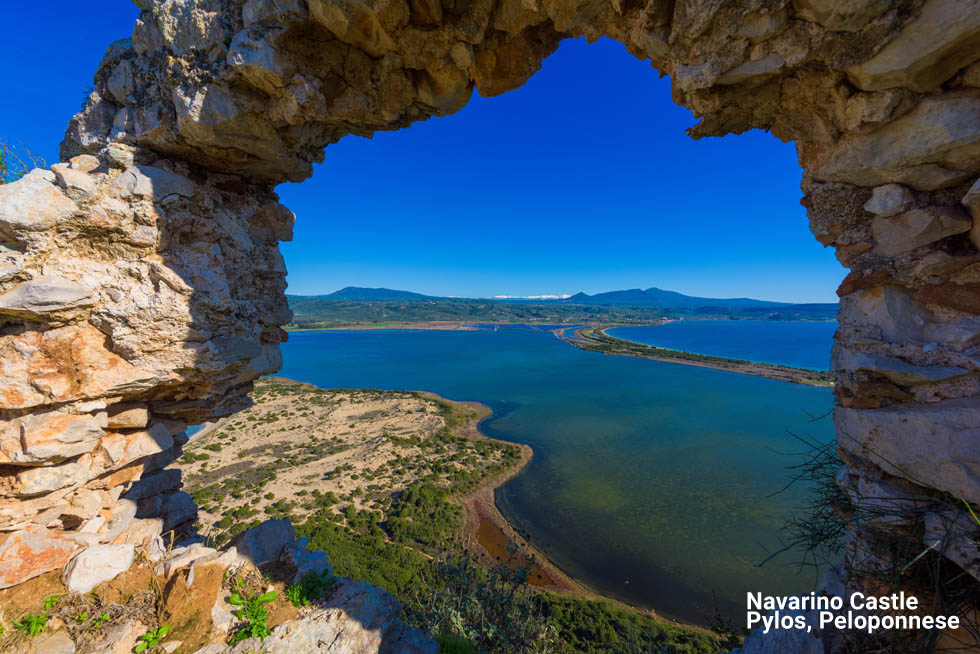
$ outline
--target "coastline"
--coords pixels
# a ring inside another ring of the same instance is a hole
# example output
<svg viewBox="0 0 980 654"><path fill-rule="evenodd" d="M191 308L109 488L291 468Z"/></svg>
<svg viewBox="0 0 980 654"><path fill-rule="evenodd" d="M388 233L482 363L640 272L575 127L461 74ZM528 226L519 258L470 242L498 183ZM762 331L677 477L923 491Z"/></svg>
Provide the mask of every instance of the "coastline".
<svg viewBox="0 0 980 654"><path fill-rule="evenodd" d="M287 332L301 332L347 330L353 330L357 331L393 329L408 330L454 330L471 331L476 329L475 325L491 325L496 323L463 322L457 321L426 321L422 322L403 322L381 323L351 324L342 324L331 326L299 327L286 326L282 329Z"/></svg>
<svg viewBox="0 0 980 654"><path fill-rule="evenodd" d="M464 525L462 529L462 542L465 547L491 564L498 562L495 556L480 543L479 533L482 522L489 521L517 550L518 556L531 555L532 563L546 573L552 584L530 584L537 591L548 592L574 598L607 602L627 610L692 632L713 635L711 631L703 626L682 622L665 617L652 610L633 606L614 597L596 592L566 573L524 537L503 515L495 501L495 490L522 472L532 459L533 451L529 445L496 439L483 433L479 428L480 423L493 416L493 410L479 402L450 400L434 393L423 391L420 394L450 403L466 405L475 412L474 417L460 429L459 434L468 438L484 439L519 447L521 452L521 460L511 468L494 477L487 478L474 490L458 499L464 510Z"/></svg>
<svg viewBox="0 0 980 654"><path fill-rule="evenodd" d="M576 329L573 333L575 338L570 338L564 334L566 329L555 330L556 336L566 343L583 350L618 356L623 356L719 370L767 378L779 381L819 387L834 387L833 374L828 371L821 371L700 354L655 347L609 335L606 330L618 325L602 327L591 327Z"/></svg>

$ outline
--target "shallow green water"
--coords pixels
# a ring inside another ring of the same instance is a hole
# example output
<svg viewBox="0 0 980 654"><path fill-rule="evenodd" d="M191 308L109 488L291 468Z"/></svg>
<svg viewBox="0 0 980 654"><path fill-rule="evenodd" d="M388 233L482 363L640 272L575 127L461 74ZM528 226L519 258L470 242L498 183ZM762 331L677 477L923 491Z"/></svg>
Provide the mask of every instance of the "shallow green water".
<svg viewBox="0 0 980 654"><path fill-rule="evenodd" d="M456 400L479 400L496 411L480 428L497 438L530 444L536 454L525 471L499 490L496 498L504 514L566 572L597 590L680 619L702 622L716 605L738 618L747 591L782 593L810 590L814 583L812 572L799 576L779 559L760 569L754 566L779 544L778 526L802 499L803 488L772 497L786 482L785 467L796 460L773 451L799 451L787 429L829 439L834 435L828 419L809 424L808 414L824 414L832 405L830 391L733 373L581 351L538 329L506 328L496 331L338 331L294 333L283 347L285 376L323 386L430 390Z"/></svg>

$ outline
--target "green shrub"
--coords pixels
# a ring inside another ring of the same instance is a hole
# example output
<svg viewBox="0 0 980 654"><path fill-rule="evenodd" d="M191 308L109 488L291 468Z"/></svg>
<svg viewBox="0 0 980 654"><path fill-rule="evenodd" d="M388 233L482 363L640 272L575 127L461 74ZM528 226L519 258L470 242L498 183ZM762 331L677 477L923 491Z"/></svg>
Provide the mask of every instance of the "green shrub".
<svg viewBox="0 0 980 654"><path fill-rule="evenodd" d="M440 647L439 654L479 654L472 642L467 639L458 636L448 635L441 635L435 638Z"/></svg>
<svg viewBox="0 0 980 654"><path fill-rule="evenodd" d="M336 578L325 570L310 572L304 575L299 583L289 585L286 590L286 597L296 607L306 606L324 597L328 590L336 584Z"/></svg>

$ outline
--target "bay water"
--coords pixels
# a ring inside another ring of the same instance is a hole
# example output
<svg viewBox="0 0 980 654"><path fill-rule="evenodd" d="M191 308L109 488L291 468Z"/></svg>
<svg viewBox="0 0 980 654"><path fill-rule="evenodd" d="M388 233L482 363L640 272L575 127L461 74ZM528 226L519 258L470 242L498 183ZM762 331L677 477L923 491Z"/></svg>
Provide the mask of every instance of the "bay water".
<svg viewBox="0 0 980 654"><path fill-rule="evenodd" d="M676 619L704 624L715 609L742 621L747 591L784 594L811 591L816 580L812 571L797 572L792 557L779 557L759 568L758 563L781 545L780 526L807 501L807 490L795 486L779 494L801 447L790 431L826 441L834 438L830 418L812 420L832 408L832 391L722 371L583 351L563 342L541 327L502 326L498 331L342 330L291 333L283 348L283 376L329 388L371 388L433 391L450 399L480 401L495 411L480 427L493 438L529 444L535 452L529 466L495 493L500 511L563 571L596 591ZM824 352L809 352L796 363L824 358L829 348L820 338L800 337ZM813 323L792 323L808 334Z"/></svg>

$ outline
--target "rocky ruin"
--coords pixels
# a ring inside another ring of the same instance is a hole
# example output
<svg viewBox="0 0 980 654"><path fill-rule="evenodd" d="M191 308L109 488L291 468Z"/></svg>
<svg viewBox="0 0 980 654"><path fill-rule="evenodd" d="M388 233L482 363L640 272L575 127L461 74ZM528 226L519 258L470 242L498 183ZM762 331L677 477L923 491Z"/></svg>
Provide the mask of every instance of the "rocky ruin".
<svg viewBox="0 0 980 654"><path fill-rule="evenodd" d="M888 519L852 522L844 564L852 584L890 565L884 534L907 527L911 507L931 506L921 538L951 562L980 581L976 527L967 509L980 503L980 3L976 0L393 0L136 0L142 11L131 37L109 45L85 107L70 123L62 149L63 162L0 188L0 531L0 588L13 586L102 547L134 548L193 521L195 508L175 475L160 470L179 454L186 427L245 407L253 379L278 369L281 326L291 318L284 296L286 271L276 243L290 238L294 215L277 201L274 185L307 178L327 146L350 134L366 136L460 110L473 93L498 95L526 83L563 38L613 38L672 80L674 100L701 118L689 134L696 138L763 129L797 145L811 230L850 271L839 288L841 302L833 365L838 377L835 421L844 467L838 479L857 511L888 505Z"/></svg>

